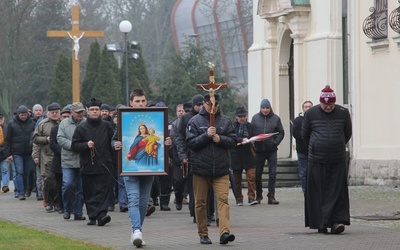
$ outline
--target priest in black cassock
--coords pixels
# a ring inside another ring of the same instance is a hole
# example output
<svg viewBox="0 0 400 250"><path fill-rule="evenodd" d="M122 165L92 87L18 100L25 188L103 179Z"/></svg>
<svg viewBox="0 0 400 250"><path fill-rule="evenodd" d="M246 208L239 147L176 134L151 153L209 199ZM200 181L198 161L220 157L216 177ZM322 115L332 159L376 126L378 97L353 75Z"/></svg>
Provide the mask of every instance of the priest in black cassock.
<svg viewBox="0 0 400 250"><path fill-rule="evenodd" d="M110 123L102 120L100 107L102 102L93 98L90 102L86 104L87 108L87 120L78 126L75 131L72 140L71 149L80 153L80 164L84 199L89 219L88 225L94 225L103 226L111 221L111 217L107 214L109 190L109 177L112 168L111 141L114 131Z"/></svg>
<svg viewBox="0 0 400 250"><path fill-rule="evenodd" d="M336 98L334 91L328 85L321 91L320 100L320 105L316 105L305 112L302 127L302 136L308 147L308 165L305 198L305 226L314 229L318 229L318 233L328 233L328 228L331 228L331 234L340 234L345 230L345 226L350 224L350 212L348 184L347 180L348 176L346 145L350 139L352 134L352 125L349 111L345 108L335 104Z"/></svg>

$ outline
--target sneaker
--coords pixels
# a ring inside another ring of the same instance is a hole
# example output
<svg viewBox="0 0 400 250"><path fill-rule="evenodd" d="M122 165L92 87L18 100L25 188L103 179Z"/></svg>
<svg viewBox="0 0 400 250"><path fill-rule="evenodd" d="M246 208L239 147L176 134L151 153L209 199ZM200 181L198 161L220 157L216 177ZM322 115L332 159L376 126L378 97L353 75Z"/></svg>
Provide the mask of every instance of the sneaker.
<svg viewBox="0 0 400 250"><path fill-rule="evenodd" d="M19 196L18 194L18 199L21 200L26 200L25 195L24 194L20 194Z"/></svg>
<svg viewBox="0 0 400 250"><path fill-rule="evenodd" d="M182 204L187 205L189 204L189 202L187 198L183 198Z"/></svg>
<svg viewBox="0 0 400 250"><path fill-rule="evenodd" d="M46 209L46 212L52 212L53 210L53 206L51 205L47 205L45 209Z"/></svg>
<svg viewBox="0 0 400 250"><path fill-rule="evenodd" d="M248 205L251 206L258 204L258 201L254 199L249 199L248 201Z"/></svg>
<svg viewBox="0 0 400 250"><path fill-rule="evenodd" d="M236 203L238 207L239 206L243 206L243 199L238 199Z"/></svg>
<svg viewBox="0 0 400 250"><path fill-rule="evenodd" d="M4 193L7 193L9 190L8 186L3 186L1 191Z"/></svg>
<svg viewBox="0 0 400 250"><path fill-rule="evenodd" d="M135 245L137 247L141 247L143 242L142 232L141 231L137 229L136 231L135 229L135 231L131 233L131 238L130 240L131 244Z"/></svg>

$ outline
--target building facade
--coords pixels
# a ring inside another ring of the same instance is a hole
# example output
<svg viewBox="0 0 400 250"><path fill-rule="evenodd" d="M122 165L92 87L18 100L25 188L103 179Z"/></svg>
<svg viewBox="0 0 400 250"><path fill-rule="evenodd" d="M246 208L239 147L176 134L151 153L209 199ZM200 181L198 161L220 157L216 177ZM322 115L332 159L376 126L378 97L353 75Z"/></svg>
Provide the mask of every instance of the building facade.
<svg viewBox="0 0 400 250"><path fill-rule="evenodd" d="M400 124L400 118L390 112L395 110L399 86L396 84L400 72L393 68L399 64L400 57L400 10L398 1L377 0L365 1L358 0L352 1L284 0L253 0L253 20L254 38L248 54L249 63L249 104L250 116L259 111L259 104L264 97L269 99L275 112L281 117L287 135L279 148L279 158L296 159L294 142L290 134L290 122L301 110L301 104L308 99L318 105L320 91L327 83L335 90L338 104L346 106L350 111L353 122L353 136L349 144L350 165L349 170L350 183L360 185L398 185L400 181L399 175L400 161L400 136L394 131Z"/></svg>

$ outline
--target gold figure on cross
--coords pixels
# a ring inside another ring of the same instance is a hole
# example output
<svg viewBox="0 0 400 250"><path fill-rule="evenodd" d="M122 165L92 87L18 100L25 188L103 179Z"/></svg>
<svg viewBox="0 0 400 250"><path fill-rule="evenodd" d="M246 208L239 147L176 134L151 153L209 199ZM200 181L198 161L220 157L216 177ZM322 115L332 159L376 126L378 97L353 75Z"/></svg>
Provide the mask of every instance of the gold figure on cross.
<svg viewBox="0 0 400 250"><path fill-rule="evenodd" d="M206 91L209 92L210 96L210 126L214 126L215 122L214 106L216 105L215 96L215 91L219 90L221 88L227 88L227 84L215 84L214 70L212 68L215 66L211 63L208 63L208 65L211 69L209 71L209 83L207 84L197 84L197 89L201 88Z"/></svg>

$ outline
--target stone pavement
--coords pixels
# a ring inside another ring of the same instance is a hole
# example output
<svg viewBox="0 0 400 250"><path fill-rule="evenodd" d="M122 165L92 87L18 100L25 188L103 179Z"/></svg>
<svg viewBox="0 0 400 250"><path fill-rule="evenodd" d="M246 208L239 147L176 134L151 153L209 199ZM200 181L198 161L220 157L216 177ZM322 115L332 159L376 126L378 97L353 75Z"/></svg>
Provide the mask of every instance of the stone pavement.
<svg viewBox="0 0 400 250"><path fill-rule="evenodd" d="M367 186L351 187L350 188L351 221L352 225L347 227L344 233L337 235L324 235L304 227L303 196L300 188L277 188L276 197L281 203L276 206L267 205L266 202L255 206L236 206L233 195L230 195L231 213L231 231L236 237L235 241L226 245L220 245L218 229L214 223L209 228L209 235L214 244L211 245L200 245L197 229L190 216L186 205L180 212L176 210L174 204L170 204L172 211L159 211L157 206L157 211L145 220L143 236L147 244L143 249L255 249L294 249L298 250L321 249L400 249L400 220L392 220L370 221L352 218L356 216L378 215L385 216L399 216L400 194L398 188ZM98 244L115 249L135 249L130 243L131 226L128 213L120 213L117 205L116 211L108 213L112 218L111 222L104 227L92 226L87 226L85 221L64 220L58 213L46 213L41 202L32 197L24 201L20 201L14 198L13 191L6 194L0 193L0 220L4 220L71 238ZM248 190L243 190L245 195ZM175 198L172 194L171 201Z"/></svg>

